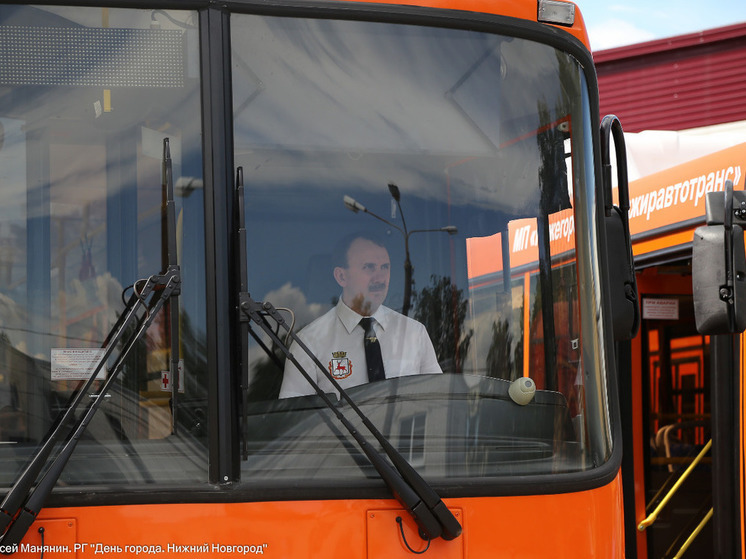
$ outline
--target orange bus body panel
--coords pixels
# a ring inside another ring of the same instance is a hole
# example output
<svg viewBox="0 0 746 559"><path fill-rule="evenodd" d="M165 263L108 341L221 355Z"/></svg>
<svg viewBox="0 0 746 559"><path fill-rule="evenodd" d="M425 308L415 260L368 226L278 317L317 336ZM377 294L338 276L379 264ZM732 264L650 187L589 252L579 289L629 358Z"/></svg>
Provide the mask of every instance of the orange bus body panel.
<svg viewBox="0 0 746 559"><path fill-rule="evenodd" d="M368 3L392 4L474 12L512 17L528 21L538 22L538 0L534 3L521 0L502 0L498 2L491 0L400 0L394 2L388 0L364 0ZM572 26L555 26L560 29L567 32L584 44L590 52L590 43L585 23L581 13L576 6L575 11L575 20ZM572 5L572 2L565 2Z"/></svg>
<svg viewBox="0 0 746 559"><path fill-rule="evenodd" d="M424 550L425 544L415 533L411 519L391 500L333 500L327 501L168 504L156 505L100 506L44 509L22 543L28 551L16 553L14 557L37 557L41 539L38 527L44 527L45 558L132 557L139 548L141 556L164 553L173 556L205 557L212 556L262 556L297 559L306 557L387 559L413 556L403 545L396 517L402 517L408 543L416 551ZM552 495L447 499L446 504L458 516L464 527L463 535L449 542L439 539L432 542L427 556L440 558L519 557L526 559L553 557L614 559L623 557L621 483L618 477L609 485L583 492ZM54 546L68 546L69 552L54 552Z"/></svg>
<svg viewBox="0 0 746 559"><path fill-rule="evenodd" d="M667 228L677 223L702 217L704 222L705 208L705 197L708 192L722 191L726 181L731 180L735 189L743 190L744 176L743 162L746 158L746 142L641 178L630 183L630 232L633 237L642 233L649 233L661 228ZM676 246L676 241L669 238L662 247Z"/></svg>
<svg viewBox="0 0 746 559"><path fill-rule="evenodd" d="M707 192L722 191L726 180L731 180L736 190L744 189L744 170L741 163L746 159L746 142L630 182L630 232L633 237L633 254L639 256L691 244L695 227L704 224L705 206L705 196ZM677 230L675 224L688 221L688 224ZM701 223L691 224L696 218L701 218ZM655 234L660 230L660 235Z"/></svg>

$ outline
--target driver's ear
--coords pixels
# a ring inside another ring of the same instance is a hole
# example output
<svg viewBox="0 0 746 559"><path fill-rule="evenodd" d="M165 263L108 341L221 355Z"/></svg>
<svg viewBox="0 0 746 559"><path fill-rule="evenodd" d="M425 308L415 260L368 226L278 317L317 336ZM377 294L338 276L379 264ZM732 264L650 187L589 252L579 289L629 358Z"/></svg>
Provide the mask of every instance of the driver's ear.
<svg viewBox="0 0 746 559"><path fill-rule="evenodd" d="M347 282L346 271L343 267L335 267L333 273L334 277L337 282L341 287L345 287Z"/></svg>

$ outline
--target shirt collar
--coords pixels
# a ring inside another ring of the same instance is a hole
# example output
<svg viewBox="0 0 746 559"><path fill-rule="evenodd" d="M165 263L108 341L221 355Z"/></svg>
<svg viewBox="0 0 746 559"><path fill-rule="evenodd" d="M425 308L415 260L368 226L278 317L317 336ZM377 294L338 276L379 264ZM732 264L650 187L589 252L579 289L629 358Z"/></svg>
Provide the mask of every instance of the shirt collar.
<svg viewBox="0 0 746 559"><path fill-rule="evenodd" d="M351 333L354 328L358 325L363 316L359 314L347 306L340 298L336 307L336 312L337 316L344 326L348 333ZM382 305L381 305L372 316L379 325L385 330L387 326L389 316L392 311L388 308Z"/></svg>

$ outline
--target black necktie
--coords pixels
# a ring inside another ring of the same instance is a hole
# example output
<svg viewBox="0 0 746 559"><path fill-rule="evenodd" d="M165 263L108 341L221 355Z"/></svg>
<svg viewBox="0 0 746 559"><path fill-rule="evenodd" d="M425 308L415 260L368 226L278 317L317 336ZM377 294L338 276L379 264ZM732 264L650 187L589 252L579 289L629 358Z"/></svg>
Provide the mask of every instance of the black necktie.
<svg viewBox="0 0 746 559"><path fill-rule="evenodd" d="M380 345L378 341L376 333L373 327L373 319L369 317L362 318L360 323L364 330L364 345L369 382L384 380L385 376Z"/></svg>

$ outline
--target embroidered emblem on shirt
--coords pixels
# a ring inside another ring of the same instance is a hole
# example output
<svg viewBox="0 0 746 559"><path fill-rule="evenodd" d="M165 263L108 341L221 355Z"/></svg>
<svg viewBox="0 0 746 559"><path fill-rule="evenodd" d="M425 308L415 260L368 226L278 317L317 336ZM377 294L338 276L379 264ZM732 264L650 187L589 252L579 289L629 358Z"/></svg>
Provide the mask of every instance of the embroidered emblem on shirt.
<svg viewBox="0 0 746 559"><path fill-rule="evenodd" d="M347 353L343 351L332 352L332 358L329 364L329 372L337 381L348 377L352 374L352 364L349 358L347 358Z"/></svg>

